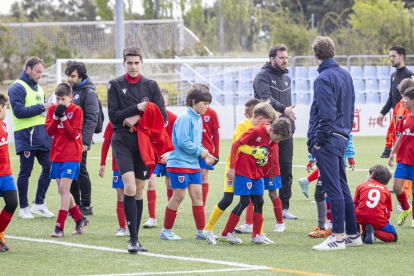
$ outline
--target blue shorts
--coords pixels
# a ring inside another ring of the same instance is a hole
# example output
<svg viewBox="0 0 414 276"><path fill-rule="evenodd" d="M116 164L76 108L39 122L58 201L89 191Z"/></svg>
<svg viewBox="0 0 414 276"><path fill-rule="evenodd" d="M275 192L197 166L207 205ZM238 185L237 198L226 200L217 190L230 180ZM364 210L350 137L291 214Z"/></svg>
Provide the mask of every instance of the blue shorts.
<svg viewBox="0 0 414 276"><path fill-rule="evenodd" d="M212 165L208 165L206 164L204 159L200 157L199 158L199 164L201 169L203 169L214 170L214 166Z"/></svg>
<svg viewBox="0 0 414 276"><path fill-rule="evenodd" d="M394 174L394 178L404 179L408 179L412 181L414 181L414 166L402 164L397 162L397 164L396 169Z"/></svg>
<svg viewBox="0 0 414 276"><path fill-rule="evenodd" d="M255 180L245 177L236 175L234 183L234 195L240 196L249 195L263 195L264 193L264 182L263 178L262 178Z"/></svg>
<svg viewBox="0 0 414 276"><path fill-rule="evenodd" d="M282 186L281 180L281 176L279 175L280 176L276 176L273 181L270 181L270 178L268 177L263 178L264 182L264 189L267 190L273 190L280 189Z"/></svg>
<svg viewBox="0 0 414 276"><path fill-rule="evenodd" d="M124 184L120 175L119 176L119 171L115 170L117 171L113 171L113 175L112 188L124 188Z"/></svg>
<svg viewBox="0 0 414 276"><path fill-rule="evenodd" d="M155 168L152 174L158 175L156 176L159 177L169 176L169 172L167 172L166 165L167 164L162 164L158 163Z"/></svg>
<svg viewBox="0 0 414 276"><path fill-rule="evenodd" d="M80 162L52 162L49 178L54 179L69 178L75 180L78 178L80 169Z"/></svg>
<svg viewBox="0 0 414 276"><path fill-rule="evenodd" d="M178 188L185 189L187 188L189 184L197 184L202 185L201 172L200 170L199 172L193 173L174 173L170 172L169 174L171 181L171 188L174 189Z"/></svg>
<svg viewBox="0 0 414 276"><path fill-rule="evenodd" d="M396 233L396 231L393 225L388 221L388 224L384 227L382 229L378 229L385 232L393 233L391 234L395 235Z"/></svg>
<svg viewBox="0 0 414 276"><path fill-rule="evenodd" d="M13 176L14 175L6 175L8 176L4 176L0 177L0 196L2 196L2 192L4 191L13 190L17 191L16 186Z"/></svg>

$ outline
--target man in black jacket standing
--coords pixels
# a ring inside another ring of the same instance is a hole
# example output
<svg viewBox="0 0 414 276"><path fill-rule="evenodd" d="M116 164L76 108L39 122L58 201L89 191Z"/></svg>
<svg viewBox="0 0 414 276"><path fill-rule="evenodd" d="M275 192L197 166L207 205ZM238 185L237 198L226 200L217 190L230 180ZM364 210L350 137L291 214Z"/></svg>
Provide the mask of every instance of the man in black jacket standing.
<svg viewBox="0 0 414 276"><path fill-rule="evenodd" d="M286 117L290 119L292 128L292 134L295 130L295 125L294 121L296 118L291 101L291 79L287 76L288 70L286 69L288 56L287 51L287 46L282 44L274 47L269 51L269 61L262 68L255 78L253 85L255 98L262 100L270 100L270 103L276 111L282 113L282 117ZM288 219L297 219L297 217L289 213L289 201L291 197L292 175L293 143L293 138L292 138L279 142L279 148L280 168L282 184L282 188L280 190L280 198L282 202L283 210L283 218Z"/></svg>
<svg viewBox="0 0 414 276"><path fill-rule="evenodd" d="M98 122L99 110L98 96L95 91L95 85L92 79L87 74L85 63L73 61L68 61L65 73L68 77L68 82L71 86L73 90L73 103L81 107L83 111L83 119L82 136L83 150L82 159L79 176L77 180L72 182L71 191L76 203L83 215L93 215L91 204L91 181L86 167L87 159L87 151L90 149L95 128Z"/></svg>

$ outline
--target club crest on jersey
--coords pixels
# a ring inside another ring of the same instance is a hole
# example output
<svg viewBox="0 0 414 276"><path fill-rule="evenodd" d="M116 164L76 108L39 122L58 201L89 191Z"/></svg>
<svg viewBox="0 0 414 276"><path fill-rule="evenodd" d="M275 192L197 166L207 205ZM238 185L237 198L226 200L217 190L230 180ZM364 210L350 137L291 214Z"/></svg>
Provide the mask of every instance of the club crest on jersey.
<svg viewBox="0 0 414 276"><path fill-rule="evenodd" d="M210 116L204 116L204 118L205 122L209 122L210 118Z"/></svg>
<svg viewBox="0 0 414 276"><path fill-rule="evenodd" d="M70 120L73 116L73 112L71 112L67 113L68 120L69 118Z"/></svg>
<svg viewBox="0 0 414 276"><path fill-rule="evenodd" d="M227 184L229 187L233 186L234 182L234 180L229 180L228 179Z"/></svg>
<svg viewBox="0 0 414 276"><path fill-rule="evenodd" d="M149 98L148 97L144 97L142 100L143 104L145 102L149 102Z"/></svg>
<svg viewBox="0 0 414 276"><path fill-rule="evenodd" d="M261 142L261 137L257 137L256 141L259 142Z"/></svg>
<svg viewBox="0 0 414 276"><path fill-rule="evenodd" d="M252 182L247 182L247 188L250 189L252 188Z"/></svg>
<svg viewBox="0 0 414 276"><path fill-rule="evenodd" d="M123 88L125 89L122 89L123 93L126 94L127 89Z"/></svg>
<svg viewBox="0 0 414 276"><path fill-rule="evenodd" d="M118 176L114 176L113 179L116 184L118 181Z"/></svg>
<svg viewBox="0 0 414 276"><path fill-rule="evenodd" d="M183 183L185 179L185 176L178 176L178 179L180 183Z"/></svg>
<svg viewBox="0 0 414 276"><path fill-rule="evenodd" d="M167 127L169 123L168 120L164 125L164 127Z"/></svg>
<svg viewBox="0 0 414 276"><path fill-rule="evenodd" d="M31 151L24 151L24 156L27 158L29 158L31 153L29 152Z"/></svg>

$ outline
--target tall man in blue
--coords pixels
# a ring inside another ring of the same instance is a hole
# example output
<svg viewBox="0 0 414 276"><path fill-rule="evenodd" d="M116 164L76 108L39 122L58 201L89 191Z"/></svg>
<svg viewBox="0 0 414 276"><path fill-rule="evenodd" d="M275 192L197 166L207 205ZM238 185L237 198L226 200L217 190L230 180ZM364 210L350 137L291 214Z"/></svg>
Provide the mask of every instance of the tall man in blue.
<svg viewBox="0 0 414 276"><path fill-rule="evenodd" d="M331 250L344 249L348 246L358 246L363 244L357 229L356 219L352 196L348 187L343 157L347 146L349 134L351 133L354 117L355 93L352 79L348 72L341 68L334 59L335 44L330 37L318 37L312 45L314 56L319 66L318 70L319 74L314 83L314 97L310 112L310 117L307 143L309 151L316 160L316 164L320 172L323 187L331 203L331 209L333 221L332 230L333 234L320 244L313 247L312 250ZM346 234L344 237L344 221L346 225Z"/></svg>
<svg viewBox="0 0 414 276"><path fill-rule="evenodd" d="M17 80L12 84L8 92L10 99L12 117L16 151L16 154L20 155L20 172L18 176L17 183L19 195L20 208L20 212L19 216L24 219L34 219L32 213L45 217L54 217L54 214L50 212L44 203L45 195L48 189L50 182L49 174L51 163L49 160L52 138L47 135L45 125L46 116L44 112L48 110L51 104L45 102L44 90L38 84L44 70L44 62L40 58L34 57L30 57L25 64L25 69ZM29 181L34 164L35 156L42 167L42 169L38 182L38 186L34 203L30 210L27 196Z"/></svg>

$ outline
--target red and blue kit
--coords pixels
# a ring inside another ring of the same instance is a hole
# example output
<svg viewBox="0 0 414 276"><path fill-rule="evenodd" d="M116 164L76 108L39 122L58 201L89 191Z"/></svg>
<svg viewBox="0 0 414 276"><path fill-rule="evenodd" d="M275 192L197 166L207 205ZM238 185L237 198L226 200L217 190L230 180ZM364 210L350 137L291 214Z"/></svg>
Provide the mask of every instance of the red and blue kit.
<svg viewBox="0 0 414 276"><path fill-rule="evenodd" d="M13 190L17 190L12 173L8 148L8 135L6 125L3 121L0 121L0 165L1 163L0 170L0 197L2 191Z"/></svg>
<svg viewBox="0 0 414 276"><path fill-rule="evenodd" d="M414 128L414 116L408 115L403 117L399 126L399 133L402 137L401 136L401 141L398 149L396 158L397 164L394 176L394 178L404 179L408 179L414 181Z"/></svg>
<svg viewBox="0 0 414 276"><path fill-rule="evenodd" d="M262 167L262 169L264 176L264 184L265 190L274 190L278 189L282 187L280 172L279 161L279 150L278 143L272 143L268 146L270 146L270 151L268 155L268 161L266 165ZM274 177L273 181L270 180L270 177Z"/></svg>

